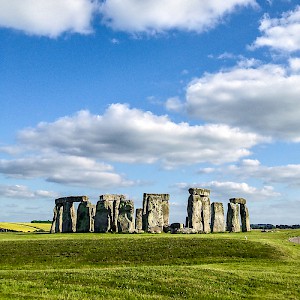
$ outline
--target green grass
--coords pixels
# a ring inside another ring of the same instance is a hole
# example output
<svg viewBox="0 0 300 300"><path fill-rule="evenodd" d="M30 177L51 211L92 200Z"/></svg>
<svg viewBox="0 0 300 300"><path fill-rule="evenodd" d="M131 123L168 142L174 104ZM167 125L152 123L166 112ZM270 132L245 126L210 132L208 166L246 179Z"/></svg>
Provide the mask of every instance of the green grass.
<svg viewBox="0 0 300 300"><path fill-rule="evenodd" d="M51 227L51 224L41 223L14 223L4 222L0 222L0 228L11 230L19 232L29 232L44 231L49 232Z"/></svg>
<svg viewBox="0 0 300 300"><path fill-rule="evenodd" d="M138 235L102 234L70 234L4 233L0 234L0 299L199 299L299 299L300 291L300 245L288 242L289 237L300 235L300 230L285 230L278 232L263 233L256 231L247 234L241 233L234 234L180 235L163 234L157 235L142 234Z"/></svg>

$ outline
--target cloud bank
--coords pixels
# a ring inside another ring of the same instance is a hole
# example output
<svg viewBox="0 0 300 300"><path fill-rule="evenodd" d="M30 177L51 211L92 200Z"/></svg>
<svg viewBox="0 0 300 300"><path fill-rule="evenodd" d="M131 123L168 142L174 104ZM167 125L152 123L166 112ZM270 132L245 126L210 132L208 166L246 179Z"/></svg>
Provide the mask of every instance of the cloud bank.
<svg viewBox="0 0 300 300"><path fill-rule="evenodd" d="M217 164L239 160L242 157L249 155L251 147L264 140L258 135L242 131L225 125L209 124L198 126L191 126L187 123L174 123L166 116L158 116L150 112L131 108L124 104L114 104L109 106L103 115L93 115L87 111L81 111L73 116L61 118L52 123L41 123L35 128L29 128L20 132L19 137L20 143L32 151L43 147L43 151L55 151L67 155L95 158L104 161L128 163L160 163L167 167L171 167L206 162Z"/></svg>
<svg viewBox="0 0 300 300"><path fill-rule="evenodd" d="M103 20L105 24L114 29L134 33L142 33L155 34L170 30L177 30L201 32L214 27L223 20L224 16L234 12L238 8L257 5L254 0L230 0L224 1L212 0L208 1L196 0L145 0L141 1L137 0L107 0L101 5L100 10L103 16Z"/></svg>
<svg viewBox="0 0 300 300"><path fill-rule="evenodd" d="M256 67L241 66L239 65L229 70L222 70L216 73L206 73L201 77L192 81L187 88L185 105L188 113L192 117L211 122L218 122L241 128L263 135L284 140L296 142L300 142L300 134L298 129L300 126L300 104L299 100L300 88L300 74L291 72L287 67L271 64L267 64ZM294 71L298 65L298 60L293 60L294 64Z"/></svg>
<svg viewBox="0 0 300 300"><path fill-rule="evenodd" d="M53 38L57 37L63 33L67 32L85 34L91 33L92 29L91 24L92 18L97 8L96 2L88 0L20 0L0 0L0 26L17 30L21 30L30 35L47 36Z"/></svg>

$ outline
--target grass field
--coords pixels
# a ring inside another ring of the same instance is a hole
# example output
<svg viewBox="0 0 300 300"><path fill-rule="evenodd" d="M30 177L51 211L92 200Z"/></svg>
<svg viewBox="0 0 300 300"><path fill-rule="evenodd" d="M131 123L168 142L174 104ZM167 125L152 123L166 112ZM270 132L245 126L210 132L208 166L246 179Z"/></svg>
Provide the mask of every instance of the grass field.
<svg viewBox="0 0 300 300"><path fill-rule="evenodd" d="M283 230L274 232L263 233L258 231L247 233L235 233L192 235L180 235L162 234L158 235L142 234L137 235L115 234L57 234L35 233L0 233L0 299L200 299L300 299L300 245L288 242L288 238L300 235L300 230Z"/></svg>
<svg viewBox="0 0 300 300"><path fill-rule="evenodd" d="M50 230L51 224L45 223L14 223L4 222L0 222L0 228L16 231L21 232L28 232L45 231L49 232Z"/></svg>

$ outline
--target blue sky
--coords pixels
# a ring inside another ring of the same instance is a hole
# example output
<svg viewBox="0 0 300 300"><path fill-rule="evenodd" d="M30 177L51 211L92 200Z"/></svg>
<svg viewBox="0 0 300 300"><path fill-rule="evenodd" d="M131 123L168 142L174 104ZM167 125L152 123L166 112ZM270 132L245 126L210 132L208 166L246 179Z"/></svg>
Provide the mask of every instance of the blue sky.
<svg viewBox="0 0 300 300"><path fill-rule="evenodd" d="M107 193L121 193L135 201L136 208L141 207L142 193L171 193L171 222L184 222L189 186L211 189L211 201L227 202L230 197L243 197L247 199L252 223L299 224L300 163L299 159L300 125L300 8L298 1L212 0L113 0L101 1L79 0L0 0L0 187L0 221L29 221L33 219L51 219L55 198L72 195L88 195L93 203L97 202L99 195Z"/></svg>

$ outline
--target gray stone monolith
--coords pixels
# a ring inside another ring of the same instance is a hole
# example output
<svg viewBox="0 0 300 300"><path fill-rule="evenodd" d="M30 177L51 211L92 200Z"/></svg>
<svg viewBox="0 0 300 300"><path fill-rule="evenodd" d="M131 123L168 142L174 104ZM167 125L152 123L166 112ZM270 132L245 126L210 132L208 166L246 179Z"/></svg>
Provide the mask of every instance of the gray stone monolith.
<svg viewBox="0 0 300 300"><path fill-rule="evenodd" d="M247 207L246 204L240 204L241 223L242 227L242 231L245 232L251 231L250 223L249 212Z"/></svg>
<svg viewBox="0 0 300 300"><path fill-rule="evenodd" d="M111 222L109 205L108 201L107 201L102 200L97 202L95 215L94 220L94 231L97 232L102 233L109 232L111 228Z"/></svg>
<svg viewBox="0 0 300 300"><path fill-rule="evenodd" d="M187 227L195 230L198 232L202 232L203 230L202 215L202 204L201 197L193 190L195 189L189 189L190 195L188 199L187 214Z"/></svg>
<svg viewBox="0 0 300 300"><path fill-rule="evenodd" d="M202 212L201 210L202 216L203 232L206 233L212 232L211 231L210 225L211 219L211 208L210 201L209 197L205 196L203 196L202 198L201 196L202 208Z"/></svg>
<svg viewBox="0 0 300 300"><path fill-rule="evenodd" d="M144 193L143 198L143 215L142 219L143 225L143 230L147 232L154 233L161 233L164 228L168 227L169 219L169 194L152 194Z"/></svg>
<svg viewBox="0 0 300 300"><path fill-rule="evenodd" d="M225 230L225 223L224 210L223 203L215 202L214 201L211 205L211 232L224 232Z"/></svg>
<svg viewBox="0 0 300 300"><path fill-rule="evenodd" d="M74 204L74 202L66 202L63 204L63 208L62 227L62 232L67 233L76 232L76 214Z"/></svg>
<svg viewBox="0 0 300 300"><path fill-rule="evenodd" d="M118 221L117 219L118 232L123 233L131 233L133 232L135 228L134 219L134 204L132 200L121 200L119 206Z"/></svg>
<svg viewBox="0 0 300 300"><path fill-rule="evenodd" d="M240 232L239 209L239 205L237 202L236 204L231 202L229 204L228 202L227 220L227 231L232 232Z"/></svg>
<svg viewBox="0 0 300 300"><path fill-rule="evenodd" d="M96 206L89 202L81 202L78 207L77 211L77 215L76 232L94 232L94 217L96 209Z"/></svg>
<svg viewBox="0 0 300 300"><path fill-rule="evenodd" d="M63 206L61 203L60 205L56 205L54 210L56 210L56 220L54 221L55 223L55 233L60 233L62 232L63 216Z"/></svg>
<svg viewBox="0 0 300 300"><path fill-rule="evenodd" d="M137 210L136 208L135 224L135 228L137 232L142 232L143 230L143 224L142 220L143 216L143 210L142 208L138 208Z"/></svg>
<svg viewBox="0 0 300 300"><path fill-rule="evenodd" d="M95 232L118 232L118 222L120 202L126 199L124 195L111 194L106 194L100 196L96 206L95 223Z"/></svg>

